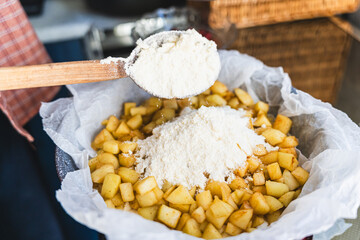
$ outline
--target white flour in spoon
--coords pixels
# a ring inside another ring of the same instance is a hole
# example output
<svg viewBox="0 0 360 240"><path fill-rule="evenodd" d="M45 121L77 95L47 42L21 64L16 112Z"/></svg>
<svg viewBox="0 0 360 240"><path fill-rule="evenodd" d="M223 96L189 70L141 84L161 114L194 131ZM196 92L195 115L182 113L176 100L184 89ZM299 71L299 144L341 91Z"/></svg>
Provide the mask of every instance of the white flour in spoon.
<svg viewBox="0 0 360 240"><path fill-rule="evenodd" d="M278 149L266 143L264 137L256 134L253 130L248 128L249 118L245 116L245 111L241 109L235 110L228 107L203 107L197 110L185 109L180 116L172 121L159 126L153 130L153 135L143 140L138 141L138 148L135 154L137 161L136 171L146 176L154 176L160 188L165 180L173 184L181 184L189 189L195 185L203 189L209 179L223 182L226 178L230 182L234 177L233 170L245 165L247 157L253 155L253 150L260 144L264 145L269 152Z"/></svg>
<svg viewBox="0 0 360 240"><path fill-rule="evenodd" d="M207 39L194 30L189 30L185 31L176 31L164 32L153 35L146 39L137 41L137 46L128 59L126 66L126 72L138 85L150 93L156 96L166 98L183 98L198 94L210 87L214 83L218 76L220 69L220 60L215 43Z"/></svg>
<svg viewBox="0 0 360 240"><path fill-rule="evenodd" d="M216 80L220 71L221 66L216 44L202 36L195 30L191 29L186 31L174 31L162 32L151 36L144 40L139 39L136 47L127 59L109 57L100 61L101 64L109 64L121 61L125 61L125 71L141 88L153 95L164 98L183 98L198 94L209 88Z"/></svg>

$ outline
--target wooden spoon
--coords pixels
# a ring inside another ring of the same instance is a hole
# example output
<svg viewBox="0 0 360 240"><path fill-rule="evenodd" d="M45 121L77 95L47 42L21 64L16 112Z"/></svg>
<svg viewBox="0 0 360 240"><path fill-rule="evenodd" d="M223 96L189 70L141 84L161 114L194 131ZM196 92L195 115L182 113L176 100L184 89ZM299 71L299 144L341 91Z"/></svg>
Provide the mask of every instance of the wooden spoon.
<svg viewBox="0 0 360 240"><path fill-rule="evenodd" d="M99 60L92 60L90 61L79 61L59 63L53 63L29 66L11 67L4 67L0 68L0 90L8 90L39 87L54 86L62 85L83 83L103 81L117 79L127 77L124 67L124 61L113 62L106 64L101 64Z"/></svg>
<svg viewBox="0 0 360 240"><path fill-rule="evenodd" d="M0 68L0 91L24 88L42 87L63 85L105 81L128 77L127 72L138 86L154 96L166 98L173 98L177 97L182 98L198 94L209 88L213 84L219 72L213 71L215 76L209 77L210 81L201 84L180 93L181 95L174 95L171 87L176 86L182 88L181 82L184 80L192 82L199 75L196 65L187 68L188 72L193 72L194 76L188 76L184 79L178 78L170 78L163 74L157 78L157 85L153 83L154 79L148 81L144 81L144 74L137 78L131 71L132 67L141 57L143 49L154 48L158 49L167 43L176 44L176 40L180 38L182 34L192 36L183 41L192 41L193 46L197 46L200 34L193 30L186 31L171 31L158 33L151 36L140 42L127 59L115 58L105 59L103 62L98 60L43 64L39 65L15 67L8 67ZM208 57L219 58L216 47L212 47L210 52L207 48L203 48L203 53L196 54L202 59L203 63L207 61ZM182 58L177 57L178 53L167 50L166 54L178 60L169 67L176 66L178 70L182 70ZM163 60L157 63L163 66L168 66L166 60L163 56L162 50L158 50L151 56L156 59ZM209 69L218 69L220 72L220 61L213 60L213 66ZM184 51L187 47L186 43L181 45L185 49L179 49ZM206 76L207 72L203 70L200 75ZM164 90L160 89L164 86L171 86ZM148 65L152 62L152 59L147 59ZM147 71L154 71L156 66ZM157 89L152 86L161 86ZM178 80L180 84L176 85ZM194 62L202 62L198 60Z"/></svg>

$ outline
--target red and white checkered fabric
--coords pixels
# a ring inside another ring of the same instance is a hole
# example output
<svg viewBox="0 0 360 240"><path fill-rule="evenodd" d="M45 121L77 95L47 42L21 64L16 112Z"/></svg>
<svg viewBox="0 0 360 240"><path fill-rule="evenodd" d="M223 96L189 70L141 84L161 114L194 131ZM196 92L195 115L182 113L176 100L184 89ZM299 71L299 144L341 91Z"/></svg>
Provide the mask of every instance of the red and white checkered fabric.
<svg viewBox="0 0 360 240"><path fill-rule="evenodd" d="M35 32L28 19L21 5L18 0L0 0L0 67L42 64L52 62L44 47L37 37ZM45 88L38 88L4 91L0 91L0 109L5 113L16 130L30 141L33 141L33 138L23 127L33 116L37 114L41 103L51 100L59 90L59 87L47 87Z"/></svg>

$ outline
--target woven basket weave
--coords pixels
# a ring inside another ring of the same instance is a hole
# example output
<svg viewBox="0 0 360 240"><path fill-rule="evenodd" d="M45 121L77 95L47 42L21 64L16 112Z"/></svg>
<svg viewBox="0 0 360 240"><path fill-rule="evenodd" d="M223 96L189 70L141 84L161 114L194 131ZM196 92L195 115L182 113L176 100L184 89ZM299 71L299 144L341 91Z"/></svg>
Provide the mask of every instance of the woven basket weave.
<svg viewBox="0 0 360 240"><path fill-rule="evenodd" d="M347 57L351 44L352 38L329 18L324 19L306 20L289 23L282 23L273 25L253 27L239 30L239 35L230 48L236 49L243 53L246 53L259 59L267 65L276 67L281 65L288 74L292 80L294 87L304 91L321 100L333 103L336 99L337 92L340 86Z"/></svg>
<svg viewBox="0 0 360 240"><path fill-rule="evenodd" d="M351 12L356 10L360 3L360 0L215 0L209 2L209 22L212 28L221 28L223 23L223 19L226 18L238 27L245 27L270 24L274 23L291 21L293 20L308 19L318 17L323 17L332 16L336 14Z"/></svg>

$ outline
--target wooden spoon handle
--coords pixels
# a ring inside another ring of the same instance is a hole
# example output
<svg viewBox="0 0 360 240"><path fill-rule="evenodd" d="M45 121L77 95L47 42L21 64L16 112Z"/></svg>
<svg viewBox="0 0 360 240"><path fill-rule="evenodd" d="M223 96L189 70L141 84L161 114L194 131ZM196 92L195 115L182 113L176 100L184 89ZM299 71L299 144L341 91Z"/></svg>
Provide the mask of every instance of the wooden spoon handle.
<svg viewBox="0 0 360 240"><path fill-rule="evenodd" d="M120 61L116 63L105 64L101 64L99 60L93 60L89 61L81 61L58 63L54 63L39 65L15 67L6 67L0 68L0 91L3 90L52 86L71 84L94 82L117 79L127 77L124 67L124 62Z"/></svg>

